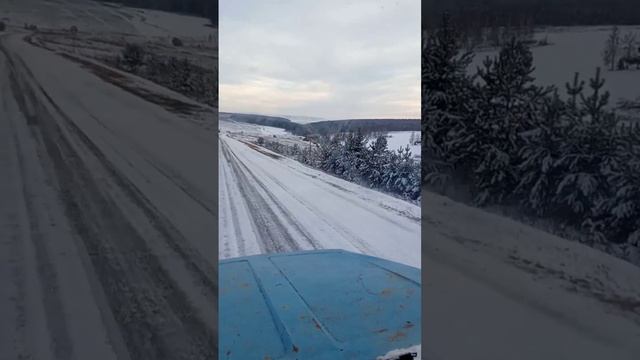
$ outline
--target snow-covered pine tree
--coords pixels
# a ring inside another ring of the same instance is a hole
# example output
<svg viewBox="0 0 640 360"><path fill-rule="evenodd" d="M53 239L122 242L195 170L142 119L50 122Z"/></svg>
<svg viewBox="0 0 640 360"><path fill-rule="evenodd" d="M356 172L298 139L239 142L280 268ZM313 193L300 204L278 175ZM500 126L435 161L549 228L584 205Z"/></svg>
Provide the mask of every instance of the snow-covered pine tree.
<svg viewBox="0 0 640 360"><path fill-rule="evenodd" d="M369 145L368 149L367 164L368 162L367 170L364 174L368 180L371 187L381 187L383 183L383 174L385 166L387 166L389 159L387 147L387 139L385 135L380 135Z"/></svg>
<svg viewBox="0 0 640 360"><path fill-rule="evenodd" d="M622 125L617 128L618 143L617 154L619 158L618 167L611 169L607 176L608 184L612 188L611 195L602 205L602 211L606 214L604 220L607 225L608 241L623 242L636 246L640 246L640 125L636 124Z"/></svg>
<svg viewBox="0 0 640 360"><path fill-rule="evenodd" d="M607 109L609 94L601 91L605 83L600 77L600 72L597 68L596 76L589 81L591 95L585 96L583 92L578 93L581 102L576 106L573 99L568 99L568 128L562 148L562 156L555 164L563 175L557 186L554 202L559 210L563 210L568 221L581 226L592 235L587 241L602 241L606 238L605 221L607 210L607 201L610 197L612 189L608 181L607 177L620 166L619 158L616 154L616 149L618 145L616 118L614 113ZM576 109L570 110L575 105Z"/></svg>
<svg viewBox="0 0 640 360"><path fill-rule="evenodd" d="M490 202L503 202L512 194L519 181L516 169L518 151L524 146L522 134L535 128L538 122L538 117L546 96L551 89L535 85L532 74L534 70L532 53L525 43L512 38L501 50L497 58L487 58L484 63L484 67L477 70L482 83L479 90L480 98L478 114L471 128L467 125L467 131L458 131L458 137L469 140L456 142L456 153L463 157L465 162L477 162L474 171L474 185L477 192L476 202L481 205Z"/></svg>
<svg viewBox="0 0 640 360"><path fill-rule="evenodd" d="M564 138L564 132L566 128L566 117L567 106L560 98L556 90L551 96L546 97L539 122L535 128L523 134L524 144L518 154L518 176L520 180L515 191L524 209L539 216L548 216L555 209L553 201L556 187L561 175L555 163L562 157L561 148Z"/></svg>
<svg viewBox="0 0 640 360"><path fill-rule="evenodd" d="M422 158L424 182L432 184L446 182L453 165L447 161L449 154L445 144L449 141L449 132L458 121L464 123L467 115L472 112L468 110L473 90L472 79L467 73L467 69L472 60L473 54L469 52L463 52L459 43L459 33L452 23L450 15L444 14L440 27L425 37L422 54L422 143Z"/></svg>
<svg viewBox="0 0 640 360"><path fill-rule="evenodd" d="M584 89L584 81L579 80L579 74L580 73L576 72L572 83L566 83L565 85L566 91L569 97L568 100L568 110L573 117L580 117L579 113L583 110L578 106L578 100Z"/></svg>
<svg viewBox="0 0 640 360"><path fill-rule="evenodd" d="M419 165L414 159L409 147L408 145L404 148L396 150L398 155L396 159L393 179L390 185L391 185L392 191L410 199L415 199L419 196L420 192Z"/></svg>
<svg viewBox="0 0 640 360"><path fill-rule="evenodd" d="M362 173L366 158L366 137L361 132L357 131L356 132L348 133L345 139L344 149L341 161L342 175L349 181L357 181L362 179Z"/></svg>

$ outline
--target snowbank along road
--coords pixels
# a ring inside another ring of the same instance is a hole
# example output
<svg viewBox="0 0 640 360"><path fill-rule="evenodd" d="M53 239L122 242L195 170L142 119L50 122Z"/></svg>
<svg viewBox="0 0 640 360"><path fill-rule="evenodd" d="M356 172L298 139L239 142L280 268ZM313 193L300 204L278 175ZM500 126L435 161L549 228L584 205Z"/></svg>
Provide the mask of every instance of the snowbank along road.
<svg viewBox="0 0 640 360"><path fill-rule="evenodd" d="M16 26L18 13L37 15L43 8L26 9L17 6L37 6L40 2L9 2L12 18L8 30L0 35L0 284L0 359L213 359L217 353L216 313L217 281L215 235L217 231L214 165L207 166L216 150L214 133L201 125L204 121L215 122L216 111L146 81L109 69L89 59L65 57L32 45L25 40L28 33ZM87 24L109 18L110 10L95 3L84 9L81 2L67 1L45 15L52 18L64 11L74 12L73 19ZM155 104L139 96L140 92L191 105L192 114L177 114L157 100ZM113 83L105 74L118 74L119 84Z"/></svg>
<svg viewBox="0 0 640 360"><path fill-rule="evenodd" d="M423 315L425 343L422 350L426 360L444 359L638 359L640 347L640 268L579 243L571 242L512 220L461 204L431 193L423 192L424 211L423 216L423 264L424 270L423 295L426 311Z"/></svg>
<svg viewBox="0 0 640 360"><path fill-rule="evenodd" d="M264 253L317 249L342 249L376 256L407 264L416 267L420 267L420 209L417 205L362 187L315 170L256 145L241 135L227 135L228 121L220 121L221 130L219 145L219 212L220 216L219 243L220 258L224 258Z"/></svg>

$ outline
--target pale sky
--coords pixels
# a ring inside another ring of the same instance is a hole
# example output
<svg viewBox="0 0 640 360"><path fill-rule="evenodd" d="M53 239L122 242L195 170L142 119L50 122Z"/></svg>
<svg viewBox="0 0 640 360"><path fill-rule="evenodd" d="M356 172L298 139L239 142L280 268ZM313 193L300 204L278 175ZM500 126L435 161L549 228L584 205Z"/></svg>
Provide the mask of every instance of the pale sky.
<svg viewBox="0 0 640 360"><path fill-rule="evenodd" d="M219 111L231 112L312 116L330 119L365 118L420 118L420 63L421 59L420 0L220 0L219 27Z"/></svg>

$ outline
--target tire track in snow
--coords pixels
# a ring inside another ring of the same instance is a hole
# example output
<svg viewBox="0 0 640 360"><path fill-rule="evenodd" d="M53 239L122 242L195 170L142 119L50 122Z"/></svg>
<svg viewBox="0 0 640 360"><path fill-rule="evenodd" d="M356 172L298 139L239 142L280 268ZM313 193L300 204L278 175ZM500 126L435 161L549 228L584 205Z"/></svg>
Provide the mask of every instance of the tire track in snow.
<svg viewBox="0 0 640 360"><path fill-rule="evenodd" d="M21 222L25 217L17 203L22 202L20 198L21 192L15 190L19 187L10 185L23 183L20 173L18 160L15 155L18 145L15 140L15 134L14 125L10 117L0 119L0 167L5 171L0 173L0 197L5 202L0 202L0 282L4 287L0 292L0 313L6 323L0 324L0 348L5 348L5 355L11 358L26 358L26 353L24 347L26 337L25 330L26 320L25 315L26 291L25 286L26 276L24 246L21 231ZM1 96L0 113L9 113L9 100L7 96ZM11 93L5 80L0 85L0 93ZM5 64L4 57L0 53L0 71L4 70ZM6 79L5 74L1 73L2 80ZM10 326L14 327L10 330L6 329Z"/></svg>
<svg viewBox="0 0 640 360"><path fill-rule="evenodd" d="M237 160L231 152L227 145L222 140L222 152L224 158L230 166L234 177L237 181L239 188L251 215L251 219L254 225L254 229L259 236L259 242L263 247L262 251L268 253L287 252L301 250L301 248L293 236L282 221L282 217L277 215L274 211L273 207L268 204L266 200L251 183L247 176L238 165Z"/></svg>
<svg viewBox="0 0 640 360"><path fill-rule="evenodd" d="M287 186L274 176L265 172L262 174L271 180L282 189L287 192L294 199L300 204L316 216L319 221L325 224L349 241L355 248L365 254L376 256L380 256L383 255L372 250L365 240L354 233L344 226L340 226L337 222L332 221L314 205L302 199L294 193L287 190ZM267 186L261 181L260 182L258 175L252 174L257 183L267 192ZM316 248L323 248L316 240ZM270 194L275 202L276 200L274 195Z"/></svg>
<svg viewBox="0 0 640 360"><path fill-rule="evenodd" d="M129 198L146 212L151 223L173 250L185 260L186 266L213 295L217 290L212 269L208 271L195 253L186 247L184 240L177 238L167 222L147 203L137 189L125 180L74 123L69 119L64 114L37 83L30 70L21 62L21 69L10 59L13 93L30 125L44 162L48 164L57 178L57 184L68 216L86 248L95 272L104 290L111 309L125 338L131 357L137 359L206 359L215 356L217 349L211 329L203 323L184 294L140 235L112 199L105 195L74 147L66 137L70 135L86 147L87 153L92 154L104 170ZM72 358L69 342L64 339L64 318L55 318L48 323L61 328L49 331L60 339L54 342L58 348L58 358ZM64 120L64 128L60 126L44 104L40 103L30 81ZM17 78L15 74L28 74L31 79ZM58 307L48 312L48 316L55 316ZM47 265L46 259L42 259L41 264Z"/></svg>
<svg viewBox="0 0 640 360"><path fill-rule="evenodd" d="M271 201L286 217L291 226L293 226L297 232L299 232L313 249L321 248L320 243L311 236L298 221L296 221L291 213L273 193L271 189L249 168L234 152L232 154L237 162L244 170L262 190Z"/></svg>
<svg viewBox="0 0 640 360"><path fill-rule="evenodd" d="M70 338L61 298L58 291L59 287L56 272L46 245L47 240L33 199L33 191L28 187L27 182L23 182L21 190L27 213L30 237L35 253L35 257L38 264L37 270L42 288L43 301L48 330L51 337L51 344L54 359L73 359L73 348ZM36 118L28 112L26 103L24 98L15 95L21 90L17 84L15 74L13 70L14 64L4 46L0 44L0 50L4 54L8 68L8 79L10 83L10 87L18 104L22 108L23 114L29 125L37 122ZM18 170L22 179L28 178L29 174L25 166L26 160L19 143L13 123L11 128L16 146L15 150L18 157Z"/></svg>
<svg viewBox="0 0 640 360"><path fill-rule="evenodd" d="M231 211L231 215L235 233L236 245L238 249L238 255L242 256L246 254L245 240L241 231L241 226L239 222L239 216L238 211L234 202L231 198L232 191L228 181L228 172L227 163L221 162L221 177L225 187L227 196L224 197ZM221 140L220 140L219 148L219 152L222 153L221 148L222 147ZM228 227L222 227L222 229L226 229ZM228 226L228 223L222 224ZM225 234L225 238L229 235ZM225 216L225 221L228 221Z"/></svg>

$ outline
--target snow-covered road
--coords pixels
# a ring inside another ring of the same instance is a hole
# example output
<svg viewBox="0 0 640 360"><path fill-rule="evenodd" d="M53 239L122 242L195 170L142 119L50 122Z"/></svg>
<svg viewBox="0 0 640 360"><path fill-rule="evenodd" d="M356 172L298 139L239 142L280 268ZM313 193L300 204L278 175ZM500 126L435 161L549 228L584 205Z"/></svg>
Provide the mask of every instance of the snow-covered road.
<svg viewBox="0 0 640 360"><path fill-rule="evenodd" d="M343 249L378 256L420 268L420 208L416 205L348 182L307 167L295 161L278 155L244 140L226 135L225 121L220 121L221 130L219 145L219 212L220 216L219 243L220 258L225 258L252 254L314 249Z"/></svg>
<svg viewBox="0 0 640 360"><path fill-rule="evenodd" d="M64 57L29 44L22 30L13 30L0 36L0 219L0 359L212 359L217 355L216 310L217 282L215 235L217 231L216 207L215 136L211 124L215 122L215 109L207 108L143 80L102 67L85 59ZM141 97L140 92L153 99L166 99L191 104L198 114L182 115Z"/></svg>
<svg viewBox="0 0 640 360"><path fill-rule="evenodd" d="M581 244L562 239L518 222L452 201L444 197L424 192L423 201L427 204L423 216L423 295L426 311L423 315L423 355L429 360L452 359L492 360L497 359L595 359L637 359L640 349L640 268Z"/></svg>

